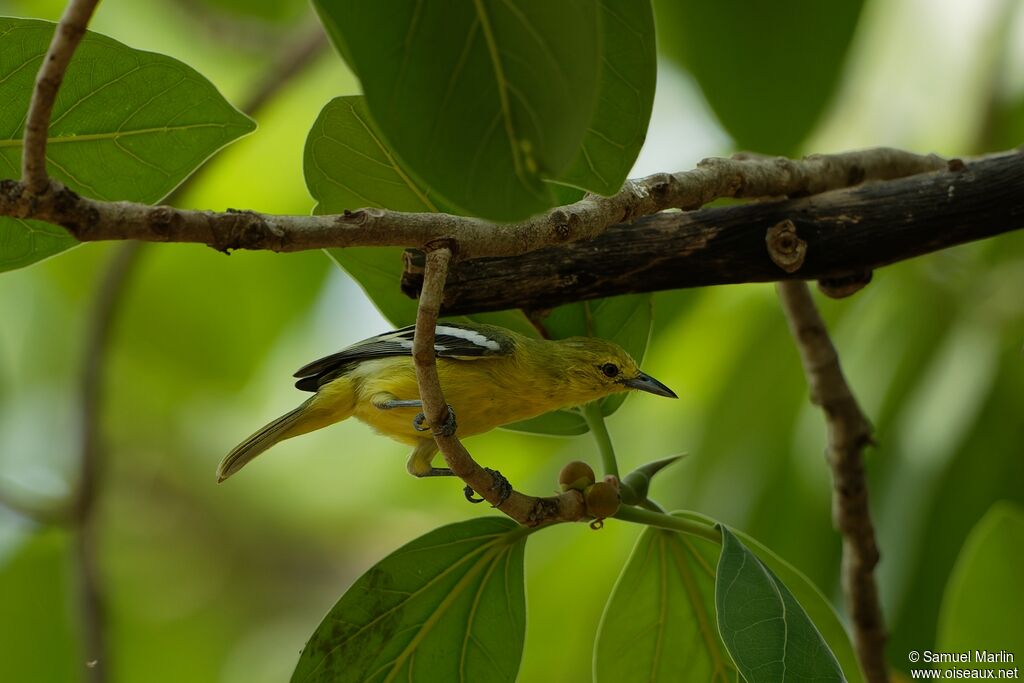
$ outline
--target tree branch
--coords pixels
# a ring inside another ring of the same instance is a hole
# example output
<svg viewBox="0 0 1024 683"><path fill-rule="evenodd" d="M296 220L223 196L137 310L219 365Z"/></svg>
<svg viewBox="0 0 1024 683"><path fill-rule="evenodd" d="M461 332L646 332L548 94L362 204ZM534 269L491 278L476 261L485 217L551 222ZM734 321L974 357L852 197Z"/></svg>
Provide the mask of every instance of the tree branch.
<svg viewBox="0 0 1024 683"><path fill-rule="evenodd" d="M847 608L853 624L855 645L862 668L869 683L884 683L889 680L884 651L886 634L873 571L880 558L870 512L862 453L864 448L873 443L871 426L858 405L843 375L837 354L805 282L795 281L779 282L778 290L791 332L798 347L809 386L811 402L824 410L828 433L827 458L833 473L833 522L843 538L842 582Z"/></svg>
<svg viewBox="0 0 1024 683"><path fill-rule="evenodd" d="M846 281L862 282L874 268L962 243L1024 228L1024 153L1014 151L963 162L955 160L941 171L867 184L808 197L708 208L691 212L666 212L612 227L592 241L554 247L518 256L457 262L449 273L441 313L447 315L513 308L543 310L564 303L629 293L746 282L815 278L835 291ZM421 280L422 257L408 254L403 289L411 295Z"/></svg>
<svg viewBox="0 0 1024 683"><path fill-rule="evenodd" d="M55 100L68 65L86 29L93 12L99 0L70 0L59 22L37 75L24 129L22 165L22 181L30 194L44 193L49 183L46 167L46 148L51 115Z"/></svg>
<svg viewBox="0 0 1024 683"><path fill-rule="evenodd" d="M469 486L500 511L524 525L537 526L566 521L577 521L587 517L582 494L573 490L555 497L537 498L524 495L514 491L504 499L492 472L480 467L455 435L447 435L435 428L433 436L449 468ZM430 425L444 424L448 416L448 411L439 380L434 349L435 331L441 294L452 253L449 245L433 245L427 252L423 286L417 313L415 337L412 350L424 413Z"/></svg>
<svg viewBox="0 0 1024 683"><path fill-rule="evenodd" d="M756 198L818 193L871 178L890 178L942 168L942 159L885 148L830 155L817 155L801 160L755 157L704 160L694 171L655 175L626 182L621 192L609 197L588 195L576 203L554 209L519 223L499 224L475 218L438 213L405 213L376 208L363 208L332 216L284 216L245 211L192 211L126 202L105 202L85 198L55 184L52 192L39 196L22 183L0 180L0 215L59 223L80 241L133 239L160 242L198 242L219 249L266 249L283 252L347 246L396 246L417 247L443 240L453 245L453 254L461 259L517 255L554 245L592 239L613 225L671 208L692 210L721 197Z"/></svg>
<svg viewBox="0 0 1024 683"><path fill-rule="evenodd" d="M95 512L106 463L100 428L100 417L103 404L104 372L109 344L121 302L126 291L126 284L137 262L136 255L142 243L127 243L116 252L105 272L95 297L82 358L83 373L80 388L80 447L78 459L78 479L74 494L71 523L75 526L74 551L77 558L84 654L88 665L89 680L99 683L108 679L109 666L105 622L105 599L98 567Z"/></svg>

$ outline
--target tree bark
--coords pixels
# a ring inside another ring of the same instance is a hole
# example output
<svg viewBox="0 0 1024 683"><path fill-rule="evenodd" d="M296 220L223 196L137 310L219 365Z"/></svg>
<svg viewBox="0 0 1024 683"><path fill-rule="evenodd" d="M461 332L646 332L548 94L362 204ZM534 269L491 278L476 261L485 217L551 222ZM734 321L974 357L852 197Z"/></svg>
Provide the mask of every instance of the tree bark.
<svg viewBox="0 0 1024 683"><path fill-rule="evenodd" d="M569 302L632 293L713 285L795 279L821 281L829 293L844 293L864 282L876 268L905 259L1024 227L1024 153L1016 151L965 162L953 159L947 170L867 184L796 199L774 200L685 212L664 212L613 226L593 240L544 249L522 255L461 261L450 268L441 314L458 314L514 308L541 310ZM422 257L408 251L403 290L414 295L420 286Z"/></svg>

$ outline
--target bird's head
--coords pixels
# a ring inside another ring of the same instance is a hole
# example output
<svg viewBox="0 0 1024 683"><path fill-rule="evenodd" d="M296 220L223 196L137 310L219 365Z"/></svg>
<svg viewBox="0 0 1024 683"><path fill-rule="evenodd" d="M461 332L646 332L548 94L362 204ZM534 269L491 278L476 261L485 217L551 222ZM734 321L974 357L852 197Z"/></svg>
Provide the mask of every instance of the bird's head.
<svg viewBox="0 0 1024 683"><path fill-rule="evenodd" d="M675 393L659 381L641 371L634 359L618 345L611 341L592 337L575 337L559 342L572 349L577 358L573 365L574 377L570 380L575 384L581 384L596 398L621 391L634 390L643 391L664 397L677 398Z"/></svg>

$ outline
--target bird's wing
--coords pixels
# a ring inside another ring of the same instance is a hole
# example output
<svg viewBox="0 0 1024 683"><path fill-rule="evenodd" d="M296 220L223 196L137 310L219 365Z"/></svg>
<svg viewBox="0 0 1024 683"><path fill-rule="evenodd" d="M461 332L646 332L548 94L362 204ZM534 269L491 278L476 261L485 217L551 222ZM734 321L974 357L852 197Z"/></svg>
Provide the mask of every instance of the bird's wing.
<svg viewBox="0 0 1024 683"><path fill-rule="evenodd" d="M297 388L315 392L321 386L341 374L350 366L361 361L375 358L411 355L414 335L414 326L410 326L361 341L341 351L309 363L298 370L294 376L300 378L296 383ZM453 323L440 323L436 328L434 348L438 357L470 360L488 356L502 356L513 352L513 342L508 336L501 334L498 328L472 326Z"/></svg>

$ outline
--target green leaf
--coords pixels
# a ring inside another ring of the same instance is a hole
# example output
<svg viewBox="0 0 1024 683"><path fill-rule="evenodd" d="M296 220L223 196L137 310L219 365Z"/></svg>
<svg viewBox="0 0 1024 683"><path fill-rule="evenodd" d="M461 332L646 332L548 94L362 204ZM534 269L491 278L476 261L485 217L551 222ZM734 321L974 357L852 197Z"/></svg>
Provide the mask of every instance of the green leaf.
<svg viewBox="0 0 1024 683"><path fill-rule="evenodd" d="M67 534L56 531L45 531L30 539L0 566L0 601L3 617L0 621L0 641L3 645L3 655L0 659L0 681L66 681L79 680L81 673L81 656L77 643L78 639L71 620L73 612L69 605L73 596L70 590L72 577Z"/></svg>
<svg viewBox="0 0 1024 683"><path fill-rule="evenodd" d="M107 37L87 31L70 64L53 111L47 150L48 174L83 195L102 200L128 200L150 203L160 200L218 149L255 128L255 124L225 101L214 86L193 69L170 57L133 49ZM23 127L36 73L49 44L55 24L37 20L0 18L0 108L0 177L19 177ZM0 269L22 266L70 247L74 240L58 238L52 229L43 233L37 225L3 218L0 222Z"/></svg>
<svg viewBox="0 0 1024 683"><path fill-rule="evenodd" d="M304 173L308 189L316 201L315 214L334 214L363 207L376 207L408 212L437 212L443 202L414 176L396 157L384 140L370 114L364 98L359 95L334 98L322 109L307 137L304 156Z"/></svg>
<svg viewBox="0 0 1024 683"><path fill-rule="evenodd" d="M557 436L572 436L584 434L589 431L585 418L578 412L573 410L557 410L523 421L504 425L502 429L538 434Z"/></svg>
<svg viewBox="0 0 1024 683"><path fill-rule="evenodd" d="M307 138L304 155L304 173L309 191L317 202L314 214L333 214L361 207L376 207L409 212L452 211L451 207L420 181L397 159L377 130L362 96L333 98L321 111ZM351 247L326 250L330 258L356 280L386 318L398 328L415 322L417 303L401 292L400 283L403 268L403 249L396 247ZM458 318L499 325L530 336L537 336L537 331L520 311L505 311Z"/></svg>
<svg viewBox="0 0 1024 683"><path fill-rule="evenodd" d="M489 0L434 2L346 3L315 0L315 5L330 36L361 80L368 108L392 148L412 171L448 200L469 212L496 220L519 220L553 205L554 199L542 179L556 177L575 160L596 107L601 67L601 33L598 4L582 0L525 0L515 3Z"/></svg>
<svg viewBox="0 0 1024 683"><path fill-rule="evenodd" d="M746 546L754 551L763 564L767 566L787 587L807 613L839 661L849 683L862 683L863 677L848 634L833 606L809 578L765 545L744 532L733 529L732 533L740 539ZM703 522L709 525L720 524L715 520L705 515L689 511L674 511L672 515Z"/></svg>
<svg viewBox="0 0 1024 683"><path fill-rule="evenodd" d="M784 584L727 528L720 525L723 543L718 565L715 594L720 634L745 679L751 683L762 681L775 683L796 680L845 681L843 673L837 660L810 618Z"/></svg>
<svg viewBox="0 0 1024 683"><path fill-rule="evenodd" d="M304 172L308 189L317 202L313 214L335 214L361 207L376 207L409 212L436 212L440 201L423 186L397 160L377 130L361 96L335 98L325 106L311 128L305 145ZM386 318L398 327L414 323L417 303L401 292L400 283L403 266L401 247L352 247L326 250L329 256L356 280Z"/></svg>
<svg viewBox="0 0 1024 683"><path fill-rule="evenodd" d="M834 655L839 661L848 683L862 683L863 677L848 634L833 606L809 578L770 549L745 533L733 529L734 534L756 553L758 557L784 584L799 602L823 637Z"/></svg>
<svg viewBox="0 0 1024 683"><path fill-rule="evenodd" d="M525 593L523 569L526 529L505 518L485 517L441 527L397 550L360 577L325 617L304 648L291 679L292 683L411 680L436 681L514 681L519 667L525 635Z"/></svg>
<svg viewBox="0 0 1024 683"><path fill-rule="evenodd" d="M719 549L717 545L705 539L649 527L640 536L614 587L601 620L594 655L594 678L597 683L619 683L691 680L724 682L737 680L736 669L718 633L715 611L715 570Z"/></svg>
<svg viewBox="0 0 1024 683"><path fill-rule="evenodd" d="M0 217L0 272L21 268L66 250L79 243L62 227L41 221Z"/></svg>
<svg viewBox="0 0 1024 683"><path fill-rule="evenodd" d="M384 317L396 327L402 327L415 323L417 302L407 296L401 291L400 282L403 270L403 249L399 247L352 247L329 249L325 250L331 259L354 279L373 302Z"/></svg>
<svg viewBox="0 0 1024 683"><path fill-rule="evenodd" d="M600 4L603 36L603 54L598 106L576 159L570 168L559 177L559 181L605 195L615 194L621 187L637 157L645 139L655 93L657 58L655 44L653 11L650 0L602 0Z"/></svg>
<svg viewBox="0 0 1024 683"><path fill-rule="evenodd" d="M1024 611L1024 596L1020 588L1020 578L1024 573L1024 508L1001 501L992 506L967 537L948 582L939 617L937 647L939 652L985 651L996 653L1003 651L1019 654L1024 652L1024 632L1020 627L1021 615ZM1005 663L988 664L976 657L970 667L981 669L1006 667Z"/></svg>
<svg viewBox="0 0 1024 683"><path fill-rule="evenodd" d="M653 297L649 294L635 294L564 305L554 309L540 321L550 338L559 339L575 336L593 336L608 339L617 343L639 363L643 360L649 338L653 316ZM628 394L623 392L607 397L601 401L602 414L606 417L614 413L622 404Z"/></svg>
<svg viewBox="0 0 1024 683"><path fill-rule="evenodd" d="M746 0L656 0L658 38L661 49L697 79L709 103L738 148L771 154L792 154L811 131L834 92L864 0L793 0L789 2L750 2Z"/></svg>

